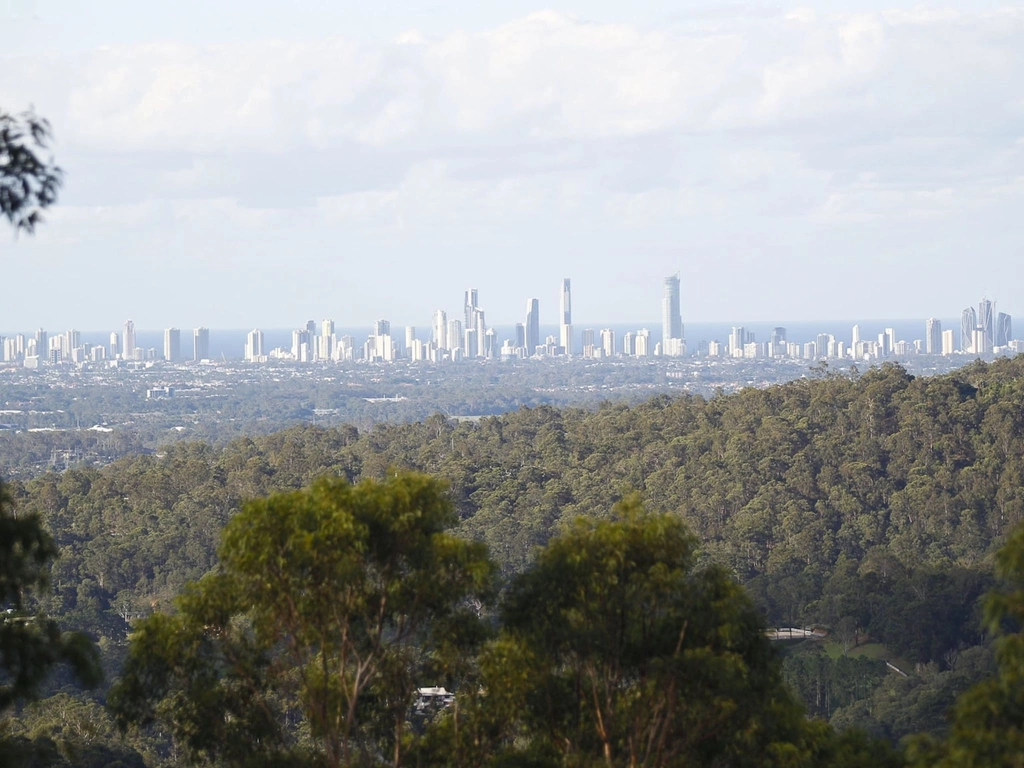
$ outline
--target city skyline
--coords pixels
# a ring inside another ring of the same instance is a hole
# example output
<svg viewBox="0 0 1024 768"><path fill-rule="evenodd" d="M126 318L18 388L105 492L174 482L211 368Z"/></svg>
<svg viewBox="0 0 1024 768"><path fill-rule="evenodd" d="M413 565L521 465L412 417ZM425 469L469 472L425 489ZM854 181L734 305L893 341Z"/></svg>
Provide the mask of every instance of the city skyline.
<svg viewBox="0 0 1024 768"><path fill-rule="evenodd" d="M892 313L878 315L829 316L802 318L794 314L779 314L774 317L756 317L742 314L706 317L689 314L680 270L662 278L644 277L643 285L647 293L647 312L623 318L612 311L585 316L581 322L572 305L580 300L571 287L576 278L561 278L557 294L547 293L548 299L533 297L526 299L526 311L486 312L479 304L479 296L484 293L493 307L492 296L488 288L476 287L463 291L463 315L459 323L460 338L465 329L487 326L486 319L497 317L497 326L514 326L529 314L531 302L538 302L540 324L560 327L567 316L575 334L584 326L637 324L657 328L663 339L668 322L682 334L668 338L685 338L685 323L713 324L768 325L775 323L821 323L827 325L862 322L876 323L913 321L931 316L944 317L947 321L962 316L962 301L953 301L953 306L915 316ZM426 323L422 317L409 318L409 312L390 313L384 308L372 309L364 316L353 318L350 312L315 312L308 310L303 314L338 318L338 324L347 328L372 327L375 318L387 315L396 326L432 327L439 311L447 315L449 310L437 310L430 310ZM91 327L75 320L70 323L58 323L46 317L36 322L12 322L0 311L0 335L8 335L37 327L76 326L91 334L115 326L121 338L127 327L123 312L110 323ZM184 322L179 315L169 323L126 321L148 331L197 327L236 331L252 329L252 316L235 325L216 325L201 315L192 322ZM973 327L986 319L981 316L987 304L989 313L986 337L991 341L999 331L999 314L1014 315L1013 307L1004 313L1002 301L982 292L983 300L969 308L976 314L973 319L962 318ZM289 328L295 321L259 323L261 328L279 330ZM592 284L585 282L581 295L584 305L593 311L594 303L585 290ZM544 306L548 306L549 323L544 322ZM661 289L660 301L656 302L651 298ZM457 292L449 288L446 293L449 298ZM521 298L513 303L522 308ZM267 313L261 308L260 315L266 318ZM958 330L958 344L963 332ZM996 306L1002 308L994 315Z"/></svg>
<svg viewBox="0 0 1024 768"><path fill-rule="evenodd" d="M557 324L542 343L540 318L540 299L528 298L522 321L511 327L488 325L476 286L463 291L463 319L449 318L444 308L433 312L427 337L420 337L417 325L397 326L394 336L390 319L377 319L365 340L359 332L338 334L335 319L310 320L291 332L291 344L271 347L259 326L246 333L242 357L245 361L292 360L300 363L355 361L396 361L402 359L435 362L483 359L581 356L586 359L621 356L678 358L682 357L875 361L910 355L973 355L1014 354L1024 351L1024 341L1012 339L1012 315L997 310L997 304L986 297L961 311L958 332L952 327L943 328L940 318L927 318L922 338L901 339L893 327L887 327L874 338L863 336L860 323L852 324L849 343L839 334L820 330L809 340L788 339L785 326L773 326L766 342L742 324L732 326L724 342L716 338L686 339L680 304L680 276L678 272L662 279L660 338L647 327L625 330L608 327L573 327L571 278L562 278L559 284ZM52 336L42 326L33 334L18 333L0 337L0 362L21 362L27 367L51 364L98 362L107 360L180 362L184 359L178 327L165 328L161 348L137 346L135 320L125 320L121 332L111 331L108 344L82 343L80 330L71 330ZM206 327L193 328L191 361L203 361L210 357L210 330Z"/></svg>

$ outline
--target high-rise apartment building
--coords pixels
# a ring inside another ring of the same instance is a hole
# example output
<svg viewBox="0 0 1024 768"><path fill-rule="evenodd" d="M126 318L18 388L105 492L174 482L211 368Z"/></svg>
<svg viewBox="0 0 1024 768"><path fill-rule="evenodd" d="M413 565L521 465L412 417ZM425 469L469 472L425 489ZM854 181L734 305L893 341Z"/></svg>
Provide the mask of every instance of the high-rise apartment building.
<svg viewBox="0 0 1024 768"><path fill-rule="evenodd" d="M477 341L477 355L482 357L486 356L487 332L486 324L484 316L484 312L481 308L477 307L474 313L474 325L475 337Z"/></svg>
<svg viewBox="0 0 1024 768"><path fill-rule="evenodd" d="M596 336L595 330L591 328L587 328L583 330L581 337L581 343L582 353L585 358L593 358L597 349L595 342Z"/></svg>
<svg viewBox="0 0 1024 768"><path fill-rule="evenodd" d="M605 357L613 357L615 354L615 333L613 329L606 328L601 330L600 334L602 351Z"/></svg>
<svg viewBox="0 0 1024 768"><path fill-rule="evenodd" d="M945 356L954 354L956 350L955 338L955 334L952 329L948 329L942 332L942 341L941 354Z"/></svg>
<svg viewBox="0 0 1024 768"><path fill-rule="evenodd" d="M734 357L743 357L745 345L753 341L753 336L746 331L744 327L741 326L732 328L729 339L729 356Z"/></svg>
<svg viewBox="0 0 1024 768"><path fill-rule="evenodd" d="M311 338L307 329L297 329L292 331L291 353L295 361L300 362L311 362Z"/></svg>
<svg viewBox="0 0 1024 768"><path fill-rule="evenodd" d="M974 347L974 341L975 331L978 325L976 313L974 307L968 307L962 311L961 320L961 351L968 354L980 354L982 350L976 350Z"/></svg>
<svg viewBox="0 0 1024 768"><path fill-rule="evenodd" d="M486 342L486 325L483 311L479 304L478 289L472 288L465 292L464 305L465 326L462 338L463 342L464 352L467 356L484 356L486 352L485 348ZM474 330L475 347L471 350L465 350L466 331ZM454 346L456 342L450 338L450 344Z"/></svg>
<svg viewBox="0 0 1024 768"><path fill-rule="evenodd" d="M633 356L635 352L635 336L634 332L626 332L623 336L623 342L622 351L624 356Z"/></svg>
<svg viewBox="0 0 1024 768"><path fill-rule="evenodd" d="M525 327L525 348L527 356L531 356L535 354L536 350L540 343L539 318L539 299L532 298L527 301L527 309Z"/></svg>
<svg viewBox="0 0 1024 768"><path fill-rule="evenodd" d="M933 318L929 318L926 323L925 348L925 353L931 355L940 354L942 349L942 329L940 320Z"/></svg>
<svg viewBox="0 0 1024 768"><path fill-rule="evenodd" d="M497 333L493 328L488 328L484 337L484 343L483 356L488 359L492 359L497 356L498 352Z"/></svg>
<svg viewBox="0 0 1024 768"><path fill-rule="evenodd" d="M992 350L986 346L986 340L985 333L981 326L978 326L975 330L973 336L973 341L972 345L973 353L977 355L989 354Z"/></svg>
<svg viewBox="0 0 1024 768"><path fill-rule="evenodd" d="M70 359L73 352L81 346L80 333L79 331L72 329L66 332L64 336L64 342L63 346L66 357L66 359Z"/></svg>
<svg viewBox="0 0 1024 768"><path fill-rule="evenodd" d="M163 355L165 360L169 362L176 362L180 361L180 330L174 327L165 329L164 333L163 348Z"/></svg>
<svg viewBox="0 0 1024 768"><path fill-rule="evenodd" d="M983 345L983 352L987 354L991 352L995 342L995 325L993 313L994 309L993 303L986 299L982 299L979 303L979 309L977 321L978 328L982 331ZM981 353L982 350L975 350L976 353Z"/></svg>
<svg viewBox="0 0 1024 768"><path fill-rule="evenodd" d="M37 330L35 337L35 355L41 358L47 358L49 347L49 339L47 331L42 328Z"/></svg>
<svg viewBox="0 0 1024 768"><path fill-rule="evenodd" d="M573 355L573 338L571 304L571 282L569 278L564 278L561 282L560 303L560 346L563 348L566 355Z"/></svg>
<svg viewBox="0 0 1024 768"><path fill-rule="evenodd" d="M683 331L680 304L680 276L677 272L675 275L665 278L664 283L662 305L662 339L663 351L666 347L666 341L670 339L683 339Z"/></svg>
<svg viewBox="0 0 1024 768"><path fill-rule="evenodd" d="M635 344L635 355L638 357L649 357L653 352L650 342L650 331L645 328L639 330L636 334L634 342Z"/></svg>
<svg viewBox="0 0 1024 768"><path fill-rule="evenodd" d="M450 351L452 359L454 359L461 354L463 347L463 322L457 319L450 319L448 322L448 350Z"/></svg>
<svg viewBox="0 0 1024 768"><path fill-rule="evenodd" d="M432 340L438 350L446 350L450 349L448 337L448 322L446 312L440 309L434 312L432 327Z"/></svg>
<svg viewBox="0 0 1024 768"><path fill-rule="evenodd" d="M1012 319L1010 315L1001 312L997 314L995 328L994 346L1004 347L1009 345L1012 339Z"/></svg>
<svg viewBox="0 0 1024 768"><path fill-rule="evenodd" d="M464 327L467 329L475 327L474 317L474 313L478 306L478 289L474 288L469 288L464 295Z"/></svg>
<svg viewBox="0 0 1024 768"><path fill-rule="evenodd" d="M210 360L209 337L209 329L204 327L194 328L193 335L193 361Z"/></svg>
<svg viewBox="0 0 1024 768"><path fill-rule="evenodd" d="M336 343L335 324L333 319L325 318L321 320L319 340L316 343L316 357L318 360L329 361L334 358Z"/></svg>
<svg viewBox="0 0 1024 768"><path fill-rule="evenodd" d="M128 319L124 324L124 328L122 338L122 346L121 351L122 359L127 360L132 360L135 358L136 338L134 322Z"/></svg>
<svg viewBox="0 0 1024 768"><path fill-rule="evenodd" d="M253 329L247 336L245 347L245 360L248 362L259 362L264 356L264 333L259 329Z"/></svg>

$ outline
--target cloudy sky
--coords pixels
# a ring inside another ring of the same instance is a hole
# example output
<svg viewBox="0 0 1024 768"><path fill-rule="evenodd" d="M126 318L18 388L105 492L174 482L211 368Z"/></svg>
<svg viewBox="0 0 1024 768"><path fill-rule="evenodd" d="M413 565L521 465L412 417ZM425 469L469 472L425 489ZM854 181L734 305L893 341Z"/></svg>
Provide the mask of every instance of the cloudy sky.
<svg viewBox="0 0 1024 768"><path fill-rule="evenodd" d="M949 317L986 294L1004 311L1024 313L1024 9L985 0L955 0L941 5L879 0L795 4L696 0L538 0L237 1L1 0L0 108L16 112L32 104L53 123L67 182L61 201L35 239L0 233L0 330L113 328L131 316L139 327L291 327L310 318L332 317L342 326L369 324L375 317L424 326L435 308L459 312L463 289L475 286L492 323L519 322L527 297L541 298L542 323L553 320L560 278L572 277L577 324L658 319L661 277L682 272L684 321L731 321Z"/></svg>

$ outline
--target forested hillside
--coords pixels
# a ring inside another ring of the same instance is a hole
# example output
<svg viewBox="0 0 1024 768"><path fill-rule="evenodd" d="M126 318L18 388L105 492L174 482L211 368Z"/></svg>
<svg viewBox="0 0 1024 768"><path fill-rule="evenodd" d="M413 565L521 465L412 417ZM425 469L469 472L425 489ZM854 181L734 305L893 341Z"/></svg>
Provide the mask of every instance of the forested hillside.
<svg viewBox="0 0 1024 768"><path fill-rule="evenodd" d="M212 568L220 531L245 499L306 485L320 474L338 474L352 481L386 476L390 468L410 468L439 476L449 481L462 535L485 542L507 576L524 569L538 547L575 516L604 517L630 490L639 490L648 509L681 514L699 541L699 561L724 564L746 585L772 626L828 626L830 643L806 643L790 652L783 672L814 714L864 726L894 739L915 731L941 729L943 712L967 685L989 671L992 661L980 628L979 598L992 586L992 556L1011 527L1024 517L1024 358L970 366L947 376L915 379L895 365L870 370L855 378L827 376L707 399L659 397L634 407L606 403L593 411L542 407L461 423L437 415L417 424L379 426L370 431L300 427L214 449L199 443L176 444L154 455L127 458L102 469L80 468L10 484L18 509L42 514L61 548L47 610L65 623L98 635L112 675L117 673L130 620L167 605L185 584ZM889 660L905 677L884 666Z"/></svg>

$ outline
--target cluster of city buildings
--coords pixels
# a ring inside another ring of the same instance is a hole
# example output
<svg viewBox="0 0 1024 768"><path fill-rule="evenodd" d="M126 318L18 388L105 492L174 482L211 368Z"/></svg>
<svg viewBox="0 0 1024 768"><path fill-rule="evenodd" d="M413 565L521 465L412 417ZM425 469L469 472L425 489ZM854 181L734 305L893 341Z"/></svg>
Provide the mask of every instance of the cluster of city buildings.
<svg viewBox="0 0 1024 768"><path fill-rule="evenodd" d="M850 343L824 333L807 342L788 341L786 328L774 327L767 341L759 341L745 327L733 327L726 341L701 341L688 350L680 309L680 278L678 274L664 278L661 308L661 336L656 340L648 328L625 332L617 339L616 330L585 328L577 335L572 320L571 279L565 278L560 283L557 333L540 338L540 304L537 298L527 300L524 321L515 324L512 338L499 339L496 329L488 325L475 287L465 291L461 317L450 317L443 309L434 312L428 338L419 338L415 326L407 326L401 334L393 335L389 320L376 320L370 335L362 342L349 334L337 334L334 320L310 321L292 332L290 347L267 348L264 333L257 328L246 334L244 360L255 363L281 359L304 363L335 361L388 362L403 359L436 363L472 359L496 359L579 356L589 359L617 357L684 357L817 360L826 359L875 360L921 354L983 356L1024 352L1024 342L1012 339L1012 319L986 299L963 311L958 337L933 317L926 322L924 339L899 340L891 327L874 338L863 338L859 326L854 324ZM33 335L20 334L0 339L1 361L21 363L26 367L108 361L202 361L210 358L210 329L193 328L191 346L184 349L179 328L164 329L162 350L137 347L134 322L128 320L120 333L111 332L108 345L82 343L78 330L51 336L42 328Z"/></svg>
<svg viewBox="0 0 1024 768"><path fill-rule="evenodd" d="M108 361L143 361L161 359L171 362L182 362L186 359L204 360L209 358L210 332L208 328L194 328L191 351L187 358L182 355L181 332L176 328L165 328L162 355L154 348L145 349L136 345L136 332L134 322L130 319L124 323L123 332L111 331L108 344L94 344L82 341L80 331L70 330L60 334L51 335L43 328L29 335L19 333L9 337L0 337L0 362L19 362L28 368L36 368L42 365L97 363Z"/></svg>
<svg viewBox="0 0 1024 768"><path fill-rule="evenodd" d="M727 343L702 342L696 351L697 356L753 359L764 358L785 358L806 360L843 359L870 361L893 357L904 358L914 355L959 355L988 356L1024 353L1024 341L1012 339L1012 317L1008 314L994 311L994 303L984 298L977 309L969 307L962 312L959 339L954 329L943 329L940 319L931 318L926 321L924 338L911 341L897 339L895 329L887 328L874 339L863 338L859 324L853 326L850 344L837 339L833 334L819 334L815 340L801 343L787 341L785 327L775 327L767 342L758 342L744 327L734 327Z"/></svg>
<svg viewBox="0 0 1024 768"><path fill-rule="evenodd" d="M360 346L351 335L336 336L334 320L324 319L319 328L310 320L304 328L293 330L291 348L265 349L263 332L256 328L248 334L243 357L250 363L282 358L302 362L364 360L371 362L404 359L435 362L475 359L551 357L580 355L585 358L612 357L619 353L629 356L684 356L686 352L680 308L680 279L678 274L664 280L662 340L653 342L648 328L626 333L618 344L613 329L584 329L577 338L572 319L571 279L565 277L560 284L557 332L540 339L540 302L536 297L527 300L524 322L514 324L514 337L499 340L497 331L486 323L484 310L480 304L478 288L465 291L462 317L450 317L444 309L433 314L429 339L418 338L415 326L406 326L402 336L394 338L388 320L379 320L374 325L373 332Z"/></svg>

